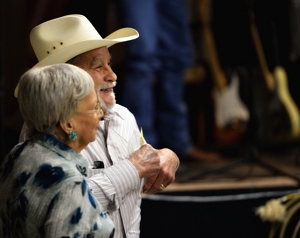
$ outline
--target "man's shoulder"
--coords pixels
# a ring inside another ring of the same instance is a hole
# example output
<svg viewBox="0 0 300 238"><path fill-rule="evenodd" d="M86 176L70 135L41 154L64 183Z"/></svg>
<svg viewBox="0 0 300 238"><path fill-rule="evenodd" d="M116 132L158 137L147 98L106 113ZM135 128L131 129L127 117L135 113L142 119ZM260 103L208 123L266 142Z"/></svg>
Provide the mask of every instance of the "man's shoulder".
<svg viewBox="0 0 300 238"><path fill-rule="evenodd" d="M114 125L118 125L122 127L126 126L126 128L137 128L137 125L136 120L133 114L125 107L119 104L115 104L115 105L112 110L114 115L118 115L116 116L114 116L112 120L113 121L117 124Z"/></svg>
<svg viewBox="0 0 300 238"><path fill-rule="evenodd" d="M115 104L114 108L113 106L113 111L117 113L122 117L125 117L126 120L126 117L133 117L134 119L134 115L128 110L129 109L119 104Z"/></svg>
<svg viewBox="0 0 300 238"><path fill-rule="evenodd" d="M113 108L113 110L120 111L127 111L128 113L132 113L128 110L129 109L119 104L115 104Z"/></svg>

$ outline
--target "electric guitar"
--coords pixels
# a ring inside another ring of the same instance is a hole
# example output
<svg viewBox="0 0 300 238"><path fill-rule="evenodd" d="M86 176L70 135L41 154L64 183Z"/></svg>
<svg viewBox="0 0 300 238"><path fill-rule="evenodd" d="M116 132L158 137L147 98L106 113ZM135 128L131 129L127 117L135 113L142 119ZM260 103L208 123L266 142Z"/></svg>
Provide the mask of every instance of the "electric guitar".
<svg viewBox="0 0 300 238"><path fill-rule="evenodd" d="M211 0L200 0L199 11L202 24L203 35L208 55L211 71L214 81L214 87L212 93L214 104L214 115L215 123L214 132L215 140L223 144L231 144L239 141L245 134L249 117L249 112L246 106L239 96L239 81L238 74L234 71L230 76L230 83L229 85L225 74L219 62L218 55L213 34L210 23L210 8Z"/></svg>
<svg viewBox="0 0 300 238"><path fill-rule="evenodd" d="M265 125L267 137L271 141L275 141L275 142L288 140L298 138L300 134L300 114L298 109L289 92L288 87L287 75L283 67L279 65L275 66L273 73L271 73L268 67L266 59L264 53L258 29L255 21L255 17L254 12L251 6L249 5L250 20L250 24L251 32L260 67L263 77L265 81L268 92L266 99L266 106Z"/></svg>

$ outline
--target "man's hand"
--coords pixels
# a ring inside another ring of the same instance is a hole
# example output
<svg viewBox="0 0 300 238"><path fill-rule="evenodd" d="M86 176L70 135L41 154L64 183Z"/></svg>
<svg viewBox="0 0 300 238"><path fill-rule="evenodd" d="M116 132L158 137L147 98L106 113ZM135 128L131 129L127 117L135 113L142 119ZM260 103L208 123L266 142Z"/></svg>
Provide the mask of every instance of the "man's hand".
<svg viewBox="0 0 300 238"><path fill-rule="evenodd" d="M131 155L129 159L135 167L137 170L140 177L141 178L146 178L157 175L161 170L160 161L159 151L155 149L149 144L144 144L141 148L137 150Z"/></svg>
<svg viewBox="0 0 300 238"><path fill-rule="evenodd" d="M147 178L142 191L148 194L153 194L161 191L171 183L175 180L175 173L179 165L179 160L177 156L172 150L168 149L160 149L162 150L158 150L159 158L160 156L160 163L161 169L158 174L152 176ZM163 183L163 188L162 186Z"/></svg>

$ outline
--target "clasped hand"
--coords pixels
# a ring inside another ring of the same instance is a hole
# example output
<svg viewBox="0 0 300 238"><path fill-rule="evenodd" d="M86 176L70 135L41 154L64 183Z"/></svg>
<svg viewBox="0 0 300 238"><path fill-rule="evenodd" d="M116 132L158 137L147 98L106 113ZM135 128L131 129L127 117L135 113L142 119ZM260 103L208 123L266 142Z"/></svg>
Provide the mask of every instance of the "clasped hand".
<svg viewBox="0 0 300 238"><path fill-rule="evenodd" d="M153 194L162 191L162 187L166 187L175 180L175 174L179 164L179 160L176 154L172 150L168 149L162 149L158 150L154 149L151 145L145 144L138 150L133 153L130 158L131 161L136 168L141 178L146 178L146 181L143 187L143 192L149 194Z"/></svg>

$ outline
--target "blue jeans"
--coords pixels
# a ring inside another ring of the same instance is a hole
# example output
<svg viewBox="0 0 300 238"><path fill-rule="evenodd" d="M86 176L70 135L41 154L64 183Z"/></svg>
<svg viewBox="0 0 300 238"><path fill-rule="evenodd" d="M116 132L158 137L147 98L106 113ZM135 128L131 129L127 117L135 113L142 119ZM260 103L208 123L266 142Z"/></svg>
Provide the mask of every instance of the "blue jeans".
<svg viewBox="0 0 300 238"><path fill-rule="evenodd" d="M167 147L173 150L179 156L186 154L191 144L191 139L189 134L189 130L187 109L184 100L184 72L188 66L192 63L192 42L187 13L186 4L185 0L117 0L121 24L125 27L132 27L138 30L140 35L138 39L126 43L125 66L124 74L122 80L124 79L121 103L129 109L135 116L139 127L142 127L146 141L150 144L157 148Z"/></svg>

